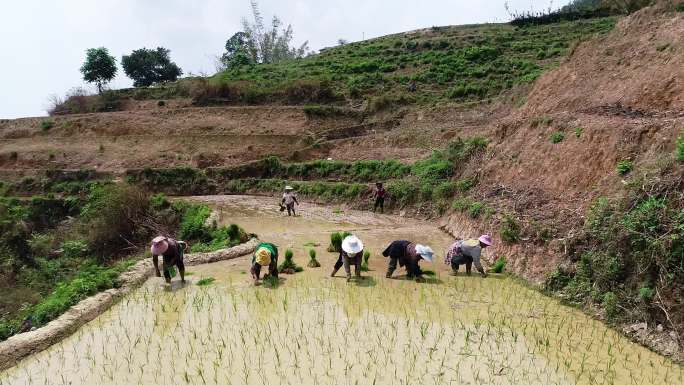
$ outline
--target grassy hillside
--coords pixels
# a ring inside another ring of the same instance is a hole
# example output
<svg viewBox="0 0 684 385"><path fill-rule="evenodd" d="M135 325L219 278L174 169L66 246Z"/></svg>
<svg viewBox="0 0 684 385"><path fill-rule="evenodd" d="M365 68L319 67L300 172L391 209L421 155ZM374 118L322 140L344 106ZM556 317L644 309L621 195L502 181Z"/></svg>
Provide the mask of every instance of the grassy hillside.
<svg viewBox="0 0 684 385"><path fill-rule="evenodd" d="M271 64L236 67L208 78L187 78L174 83L152 88L131 89L107 92L100 96L72 96L56 109L61 114L120 110L126 108L125 100L192 98L196 105L248 105L283 104L287 105L345 103L355 104L372 97L371 111L381 110L394 104L429 104L441 101L455 101L462 102L486 100L518 85L531 83L545 70L555 66L574 49L576 43L596 34L604 34L612 29L617 19L610 17L517 27L507 24L492 24L465 26L435 27L324 49L319 54L300 59Z"/></svg>

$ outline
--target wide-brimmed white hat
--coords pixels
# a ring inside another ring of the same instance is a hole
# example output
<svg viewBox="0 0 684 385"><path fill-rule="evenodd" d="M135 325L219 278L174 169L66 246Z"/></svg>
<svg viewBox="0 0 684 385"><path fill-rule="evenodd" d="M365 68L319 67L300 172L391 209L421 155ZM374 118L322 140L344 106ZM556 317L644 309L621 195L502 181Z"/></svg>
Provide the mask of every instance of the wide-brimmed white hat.
<svg viewBox="0 0 684 385"><path fill-rule="evenodd" d="M286 185L285 190L293 190L295 189L291 186L287 186Z"/></svg>
<svg viewBox="0 0 684 385"><path fill-rule="evenodd" d="M433 262L434 252L430 247L418 244L415 248L416 252L424 259L429 262Z"/></svg>
<svg viewBox="0 0 684 385"><path fill-rule="evenodd" d="M364 247L362 241L357 237L353 235L346 237L342 242L341 246L343 251L349 254L356 254L362 251Z"/></svg>

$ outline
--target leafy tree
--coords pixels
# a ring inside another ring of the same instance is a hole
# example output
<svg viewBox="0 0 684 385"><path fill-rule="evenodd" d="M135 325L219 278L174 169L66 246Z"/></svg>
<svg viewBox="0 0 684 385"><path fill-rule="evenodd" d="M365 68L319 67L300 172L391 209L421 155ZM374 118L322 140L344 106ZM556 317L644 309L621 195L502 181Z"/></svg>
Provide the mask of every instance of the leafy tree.
<svg viewBox="0 0 684 385"><path fill-rule="evenodd" d="M267 28L262 17L256 0L250 0L254 21L250 22L246 18L242 20L245 40L245 47L252 63L274 63L285 60L300 58L305 56L309 52L308 41L297 47L291 47L290 45L293 39L293 32L291 24L281 29L283 25L280 19L275 15L272 20L271 26Z"/></svg>
<svg viewBox="0 0 684 385"><path fill-rule="evenodd" d="M153 84L168 81L174 81L183 74L180 67L170 60L170 50L159 46L156 50L143 48L134 51L129 55L122 56L122 65L127 76L134 80L134 87L147 87Z"/></svg>
<svg viewBox="0 0 684 385"><path fill-rule="evenodd" d="M96 83L99 93L101 93L104 85L112 80L116 76L117 70L116 59L109 55L108 49L103 47L98 48L91 48L86 51L86 59L79 71L83 74L84 81L91 83Z"/></svg>
<svg viewBox="0 0 684 385"><path fill-rule="evenodd" d="M225 46L226 52L221 56L220 61L224 69L227 68L240 66L254 63L250 54L248 42L249 37L243 32L238 32L229 39L226 42Z"/></svg>

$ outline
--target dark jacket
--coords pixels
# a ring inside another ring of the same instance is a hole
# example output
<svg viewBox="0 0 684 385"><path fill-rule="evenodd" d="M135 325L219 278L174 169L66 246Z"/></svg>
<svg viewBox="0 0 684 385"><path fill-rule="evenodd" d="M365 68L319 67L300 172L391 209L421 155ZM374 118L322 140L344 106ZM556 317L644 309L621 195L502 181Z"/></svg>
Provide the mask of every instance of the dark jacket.
<svg viewBox="0 0 684 385"><path fill-rule="evenodd" d="M384 257L388 257L399 260L399 265L402 266L416 264L421 258L415 251L415 246L412 242L405 240L398 240L392 242L382 253Z"/></svg>

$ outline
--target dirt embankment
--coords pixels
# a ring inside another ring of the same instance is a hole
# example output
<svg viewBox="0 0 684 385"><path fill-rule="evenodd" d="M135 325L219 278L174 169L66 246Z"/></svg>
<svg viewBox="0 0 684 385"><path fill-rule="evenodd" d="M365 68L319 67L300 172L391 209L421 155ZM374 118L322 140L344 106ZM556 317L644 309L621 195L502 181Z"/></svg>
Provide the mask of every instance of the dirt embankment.
<svg viewBox="0 0 684 385"><path fill-rule="evenodd" d="M106 311L117 301L141 285L154 274L153 263L148 259L139 262L120 276L121 287L108 290L83 300L55 320L42 327L32 331L16 335L0 343L0 370L6 369L14 365L23 358L41 351L65 338L73 333L80 327ZM212 263L237 258L253 252L258 243L258 239L253 239L246 243L232 248L211 253L188 254L185 259L185 264L189 266Z"/></svg>

